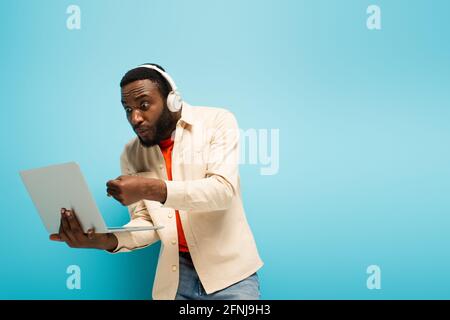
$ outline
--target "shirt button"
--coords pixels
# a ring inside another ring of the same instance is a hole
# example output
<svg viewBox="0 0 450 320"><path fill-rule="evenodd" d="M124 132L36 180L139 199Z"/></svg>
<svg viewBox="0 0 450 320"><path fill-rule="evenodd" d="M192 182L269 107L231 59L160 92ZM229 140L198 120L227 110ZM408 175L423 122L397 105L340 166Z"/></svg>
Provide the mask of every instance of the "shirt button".
<svg viewBox="0 0 450 320"><path fill-rule="evenodd" d="M162 171L163 167L163 166L162 163L159 167Z"/></svg>
<svg viewBox="0 0 450 320"><path fill-rule="evenodd" d="M173 217L173 213L169 213L168 216L168 218L172 218Z"/></svg>
<svg viewBox="0 0 450 320"><path fill-rule="evenodd" d="M177 266L176 265L172 265L172 270L174 273L177 269Z"/></svg>
<svg viewBox="0 0 450 320"><path fill-rule="evenodd" d="M171 243L174 245L177 243L176 240L172 240Z"/></svg>

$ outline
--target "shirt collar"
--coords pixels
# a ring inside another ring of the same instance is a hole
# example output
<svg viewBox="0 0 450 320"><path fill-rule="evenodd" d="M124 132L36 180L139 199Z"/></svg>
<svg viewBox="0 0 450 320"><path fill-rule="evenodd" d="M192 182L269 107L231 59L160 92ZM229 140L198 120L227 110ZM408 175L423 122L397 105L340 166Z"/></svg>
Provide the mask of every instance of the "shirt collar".
<svg viewBox="0 0 450 320"><path fill-rule="evenodd" d="M182 105L181 116L180 120L179 121L186 123L184 124L192 125L194 122L194 117L193 113L192 108L189 104L183 101Z"/></svg>
<svg viewBox="0 0 450 320"><path fill-rule="evenodd" d="M165 149L168 148L174 144L174 141L172 136L170 136L170 137L164 140L161 140L158 144L160 147L161 148Z"/></svg>

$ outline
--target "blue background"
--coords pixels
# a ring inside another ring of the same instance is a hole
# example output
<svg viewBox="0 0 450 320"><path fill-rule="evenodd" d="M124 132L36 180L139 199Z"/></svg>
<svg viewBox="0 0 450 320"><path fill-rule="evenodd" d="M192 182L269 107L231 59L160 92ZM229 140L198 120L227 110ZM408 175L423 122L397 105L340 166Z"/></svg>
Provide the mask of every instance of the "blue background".
<svg viewBox="0 0 450 320"><path fill-rule="evenodd" d="M385 299L450 298L450 232L450 147L450 44L448 40L450 1L416 1L349 0L343 1L238 1L86 1L10 1L0 1L1 178L0 299L150 299L159 245L127 254L111 255L95 250L77 250L50 241L18 175L19 170L70 161L79 163L103 214L110 225L122 224L129 220L126 209L105 196L105 182L119 175L119 156L125 143L134 136L121 108L119 82L125 71L141 63L155 62L163 66L175 79L186 101L195 105L221 106L233 111L243 129L280 129L280 168L277 175L262 176L258 165L241 165L241 177L245 209L265 265L260 271L262 299ZM369 4L380 5L382 13L382 31L371 31L366 28L366 10ZM67 290L66 285L66 267L72 263L82 267L81 290ZM366 268L373 264L380 266L382 273L381 290L368 290ZM81 7L81 30L68 30L66 9L71 3Z"/></svg>

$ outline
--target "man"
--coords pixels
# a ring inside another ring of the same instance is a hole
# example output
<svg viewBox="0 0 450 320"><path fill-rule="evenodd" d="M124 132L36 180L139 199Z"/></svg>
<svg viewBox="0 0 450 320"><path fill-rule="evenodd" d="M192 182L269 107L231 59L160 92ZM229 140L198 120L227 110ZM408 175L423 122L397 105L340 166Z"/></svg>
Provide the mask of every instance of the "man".
<svg viewBox="0 0 450 320"><path fill-rule="evenodd" d="M103 249L113 253L129 251L146 247L160 240L161 248L153 290L153 299L260 299L259 280L256 271L264 265L259 256L253 236L246 219L241 198L238 169L239 132L235 117L225 109L205 107L194 107L181 100L175 84L162 67L154 64L146 64L128 71L120 81L122 104L128 120L137 136L126 145L121 157L121 176L107 182L107 193L129 209L131 220L126 226L145 226L162 225L163 229L105 234L97 234L93 229L84 234L73 211L62 208L61 226L58 234L50 235L52 240L66 242L70 247Z"/></svg>

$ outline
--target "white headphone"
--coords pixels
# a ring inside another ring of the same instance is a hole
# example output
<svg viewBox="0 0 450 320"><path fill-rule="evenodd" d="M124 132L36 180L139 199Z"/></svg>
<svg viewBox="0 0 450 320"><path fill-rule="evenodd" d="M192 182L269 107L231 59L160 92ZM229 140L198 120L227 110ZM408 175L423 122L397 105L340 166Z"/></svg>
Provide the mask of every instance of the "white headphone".
<svg viewBox="0 0 450 320"><path fill-rule="evenodd" d="M163 71L154 65L144 64L137 67L143 67L157 71L159 73L167 80L171 87L171 91L169 93L167 97L167 103L168 109L172 112L177 112L181 109L182 105L182 99L180 94L177 89L177 87L175 83L169 74Z"/></svg>

